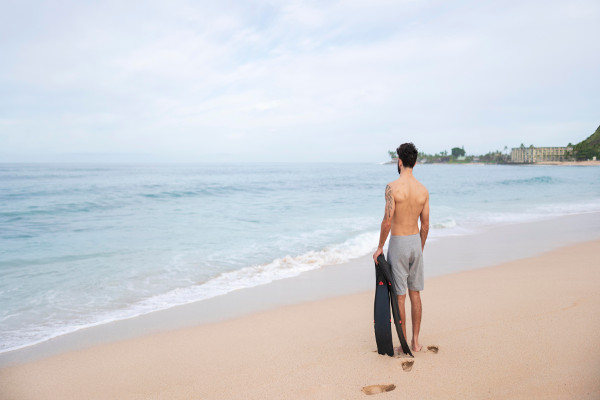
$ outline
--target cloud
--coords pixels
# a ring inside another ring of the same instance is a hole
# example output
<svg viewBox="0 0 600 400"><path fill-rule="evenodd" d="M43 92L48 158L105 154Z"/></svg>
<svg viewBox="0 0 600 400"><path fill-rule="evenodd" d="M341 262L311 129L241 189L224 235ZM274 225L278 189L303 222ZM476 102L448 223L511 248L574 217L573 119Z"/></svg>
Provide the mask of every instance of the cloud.
<svg viewBox="0 0 600 400"><path fill-rule="evenodd" d="M4 25L0 45L9 62L0 65L0 120L12 122L0 125L0 136L13 152L134 152L139 151L192 159L210 158L211 154L234 154L236 159L309 160L379 160L402 141L413 140L424 151L435 152L462 144L469 153L484 152L525 142L540 145L562 145L583 139L598 125L598 81L595 76L600 57L593 49L600 30L596 23L600 7L595 1L551 2L538 1L486 3L356 1L334 2L231 2L204 4L182 1L137 4L109 2L83 4L65 2L40 4L40 13L32 14L25 5L11 4L2 23L19 17L25 23Z"/></svg>

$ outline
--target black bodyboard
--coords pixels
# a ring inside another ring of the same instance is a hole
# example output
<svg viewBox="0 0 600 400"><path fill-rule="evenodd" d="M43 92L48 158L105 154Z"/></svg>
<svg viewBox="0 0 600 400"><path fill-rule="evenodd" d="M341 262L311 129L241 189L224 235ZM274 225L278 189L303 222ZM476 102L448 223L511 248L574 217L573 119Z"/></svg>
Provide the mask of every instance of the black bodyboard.
<svg viewBox="0 0 600 400"><path fill-rule="evenodd" d="M391 305L393 319L399 339L403 353L408 355L413 356L404 336L401 325L405 321L401 321L397 297L397 293L393 284L393 276L391 266L385 259L384 255L382 254L377 257L376 271L380 271L381 276L385 279L383 281L384 286L388 288L388 294L389 302ZM379 288L379 281L378 286ZM392 354L393 356L393 349Z"/></svg>
<svg viewBox="0 0 600 400"><path fill-rule="evenodd" d="M389 293L389 283L380 268L376 265L376 285L374 307L374 325L378 354L386 354L390 356L394 355L391 326L390 302Z"/></svg>

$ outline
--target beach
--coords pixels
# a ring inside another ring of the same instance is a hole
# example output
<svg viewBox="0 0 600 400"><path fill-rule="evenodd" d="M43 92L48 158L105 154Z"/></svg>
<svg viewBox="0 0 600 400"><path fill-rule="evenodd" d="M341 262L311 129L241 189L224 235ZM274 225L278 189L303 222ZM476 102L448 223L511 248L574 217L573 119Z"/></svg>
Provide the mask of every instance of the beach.
<svg viewBox="0 0 600 400"><path fill-rule="evenodd" d="M597 256L600 250L600 220L598 212L550 220L497 227L478 235L449 238L431 243L429 262L431 268L448 258L481 256L470 265L458 262L454 272L428 277L422 297L424 309L421 341L425 348L436 345L439 351L416 352L410 371L406 364L408 358L377 355L372 323L374 283L372 266L367 257L259 287L237 291L221 297L222 309L235 308L246 298L281 297L278 301L257 301L258 306L240 306L243 312L197 323L189 315L202 313L201 302L77 332L27 349L3 354L5 365L0 371L0 389L3 399L79 399L83 398L158 399L364 398L363 386L395 384L394 390L376 396L391 398L598 398L600 394L600 343L597 339L600 326L600 265ZM328 281L335 287L335 277L349 289L328 291L317 282Z"/></svg>

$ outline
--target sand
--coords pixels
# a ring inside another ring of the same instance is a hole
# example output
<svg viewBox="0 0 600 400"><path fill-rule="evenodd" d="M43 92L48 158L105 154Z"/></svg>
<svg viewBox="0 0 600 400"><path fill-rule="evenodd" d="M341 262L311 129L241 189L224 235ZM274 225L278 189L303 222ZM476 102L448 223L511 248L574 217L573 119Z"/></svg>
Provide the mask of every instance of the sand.
<svg viewBox="0 0 600 400"><path fill-rule="evenodd" d="M377 355L372 323L373 291L285 306L221 322L154 334L138 338L97 345L81 350L68 352L32 362L0 369L0 399L356 399L360 398L459 399L566 399L598 399L600 393L600 240L567 246L541 255L494 266L427 279L423 296L424 316L421 339L424 346L437 345L440 351L416 352L412 369L403 368L406 358ZM388 385L383 392L369 396L364 392L380 391L372 385Z"/></svg>
<svg viewBox="0 0 600 400"><path fill-rule="evenodd" d="M534 164L539 165L553 165L574 166L600 166L600 160L588 160L586 161L559 161L537 162Z"/></svg>

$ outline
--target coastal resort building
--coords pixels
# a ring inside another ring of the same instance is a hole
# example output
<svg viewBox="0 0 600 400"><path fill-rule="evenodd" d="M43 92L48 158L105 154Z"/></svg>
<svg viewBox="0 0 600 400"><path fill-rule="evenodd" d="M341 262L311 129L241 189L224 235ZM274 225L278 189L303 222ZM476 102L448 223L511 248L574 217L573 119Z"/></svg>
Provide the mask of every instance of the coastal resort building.
<svg viewBox="0 0 600 400"><path fill-rule="evenodd" d="M572 155L573 147L535 147L531 146L527 147L512 148L511 153L511 163L531 163L542 162L565 161Z"/></svg>

